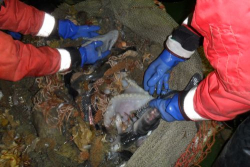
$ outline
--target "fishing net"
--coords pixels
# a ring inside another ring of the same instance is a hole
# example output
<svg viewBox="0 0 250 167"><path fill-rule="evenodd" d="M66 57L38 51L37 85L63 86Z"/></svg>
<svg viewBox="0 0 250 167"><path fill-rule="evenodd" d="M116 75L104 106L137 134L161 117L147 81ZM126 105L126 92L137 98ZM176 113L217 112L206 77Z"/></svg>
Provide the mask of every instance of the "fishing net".
<svg viewBox="0 0 250 167"><path fill-rule="evenodd" d="M215 142L215 138L216 134L224 128L222 125L215 121L203 121L200 126L198 131L195 136L187 147L185 151L176 162L175 167L183 167L196 166L200 166L199 164L201 163L211 151L211 149L213 145Z"/></svg>
<svg viewBox="0 0 250 167"><path fill-rule="evenodd" d="M57 16L57 18L64 18L67 16L67 12L59 12L64 11L80 13L82 11L87 13L88 17L105 18L108 19L100 19L96 24L101 25L101 31L106 33L110 30L117 29L121 37L127 41L132 41L131 36L127 34L128 30L136 34L140 42L134 43L136 44L138 53L145 51L150 52L156 59L164 48L164 42L178 24L169 16L163 8L156 5L153 0L87 0L75 5L73 8L66 4L59 6L60 10L56 10L53 15ZM205 156L202 152L208 153L202 149L206 146L209 150L214 141L209 139L213 138L218 129L210 132L209 128L214 127L214 123L203 123L198 132L194 122L176 122L168 123L162 120L159 126L135 152L126 165L131 167L138 166L146 167L157 166L161 167L172 166L188 166L192 164L200 162ZM172 71L169 83L172 90L183 90L192 76L196 73L199 73L202 77L201 61L197 52L195 52L189 60L184 63L179 63ZM141 49L149 40L152 44L149 49ZM142 80L137 80L138 85L142 85ZM143 73L146 69L146 65L145 67Z"/></svg>
<svg viewBox="0 0 250 167"><path fill-rule="evenodd" d="M179 122L169 123L162 121L160 125L134 154L127 164L127 166L141 166L145 167L156 166L174 166L176 161L185 150L187 146L191 141L197 131L194 122ZM163 49L163 44L169 34L170 35L174 28L178 26L178 25L165 11L160 9L154 4L152 0L127 0L123 1L111 0L111 6L117 19L122 22L122 24L130 28L134 32L144 38L147 38L156 43ZM180 90L184 89L192 75L197 72L201 74L200 60L196 52L189 61L178 65L173 71L171 75L170 86L173 89Z"/></svg>
<svg viewBox="0 0 250 167"><path fill-rule="evenodd" d="M126 0L124 1L110 0L111 8L115 15L115 18L121 22L124 25L129 28L134 32L144 38L156 42L162 51L164 42L166 40L167 36L171 34L174 28L179 25L167 14L165 10L160 9L152 0ZM170 82L170 88L177 90L183 90L194 73L199 72L202 76L201 68L201 64L200 59L198 53L195 53L191 58L191 59L184 63L180 63L172 72Z"/></svg>

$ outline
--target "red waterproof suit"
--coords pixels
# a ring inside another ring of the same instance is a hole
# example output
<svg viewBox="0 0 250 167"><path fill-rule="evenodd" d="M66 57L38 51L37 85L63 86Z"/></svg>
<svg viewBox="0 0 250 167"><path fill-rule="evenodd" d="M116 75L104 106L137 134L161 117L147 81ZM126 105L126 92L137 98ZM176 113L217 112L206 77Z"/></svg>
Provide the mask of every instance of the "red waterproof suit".
<svg viewBox="0 0 250 167"><path fill-rule="evenodd" d="M17 40L13 40L11 36L4 33L0 31L0 78L7 80L16 81L21 79L26 76L39 76L51 74L58 72L60 65L60 55L57 49L55 49L48 47L43 47L37 48L32 45L23 43ZM45 13L23 3L16 0L5 0L5 6L2 6L0 12L0 29L13 31L15 32L19 32L23 34L28 34L37 35L43 24Z"/></svg>
<svg viewBox="0 0 250 167"><path fill-rule="evenodd" d="M196 6L192 22L192 26L201 34L204 36L204 49L207 57L215 70L208 77L203 80L195 90L190 102L193 110L184 109L190 118L194 120L204 119L225 120L233 119L236 115L250 110L250 63L249 59L250 51L250 26L248 26L250 19L250 0L244 0L239 1L231 0L197 0ZM0 78L3 79L15 81L27 76L38 76L56 73L60 67L60 55L57 49L53 49L49 47L44 47L36 48L32 45L26 44L13 40L10 36L0 32ZM6 29L24 34L28 34L37 35L43 25L45 13L16 0L5 0L5 6L1 6L0 17L0 29ZM194 118L188 114L190 111L199 115Z"/></svg>
<svg viewBox="0 0 250 167"><path fill-rule="evenodd" d="M209 74L198 86L194 95L193 105L194 109L201 117L216 120L227 120L232 119L237 115L250 110L250 28L249 24L250 20L250 0L242 0L238 1L234 0L197 0L192 22L192 26L204 37L204 44L203 44L205 53L212 66L214 67L215 71Z"/></svg>

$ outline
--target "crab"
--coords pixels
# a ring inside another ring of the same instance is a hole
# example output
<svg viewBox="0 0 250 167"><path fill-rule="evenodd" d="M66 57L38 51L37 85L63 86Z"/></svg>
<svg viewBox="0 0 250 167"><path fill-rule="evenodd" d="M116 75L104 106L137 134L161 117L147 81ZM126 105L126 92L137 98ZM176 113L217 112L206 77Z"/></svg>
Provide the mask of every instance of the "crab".
<svg viewBox="0 0 250 167"><path fill-rule="evenodd" d="M143 62L148 61L149 62L151 60L152 56L153 55L149 53L145 53L142 57L142 62L145 63Z"/></svg>

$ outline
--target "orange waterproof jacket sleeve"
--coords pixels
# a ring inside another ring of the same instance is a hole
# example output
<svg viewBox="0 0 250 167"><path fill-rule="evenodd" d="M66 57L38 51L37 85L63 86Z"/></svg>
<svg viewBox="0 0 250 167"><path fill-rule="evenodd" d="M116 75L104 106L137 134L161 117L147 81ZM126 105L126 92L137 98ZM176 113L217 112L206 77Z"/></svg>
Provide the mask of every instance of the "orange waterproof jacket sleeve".
<svg viewBox="0 0 250 167"><path fill-rule="evenodd" d="M47 75L55 73L59 70L60 62L60 56L58 50L47 47L43 47L37 48L30 44L25 44L19 41L11 39L12 37L0 31L0 78L7 80L16 81L21 79L26 76L40 76Z"/></svg>
<svg viewBox="0 0 250 167"><path fill-rule="evenodd" d="M36 35L40 29L43 23L45 13L36 9L36 8L30 6L25 4L24 3L17 0L5 0L3 4L6 4L1 7L0 16L0 29L8 30L16 32L19 32L23 34L27 34Z"/></svg>
<svg viewBox="0 0 250 167"><path fill-rule="evenodd" d="M51 74L58 72L60 65L60 55L57 49L53 49L49 47L43 47L37 48L29 44L25 44L19 41L13 40L12 37L0 31L0 78L7 80L16 81L21 79L26 76L39 76ZM42 26L44 19L45 13L40 11L17 0L5 0L5 5L1 7L0 14L0 28L24 34L29 34L36 35L39 31Z"/></svg>
<svg viewBox="0 0 250 167"><path fill-rule="evenodd" d="M249 24L250 16L250 0L244 0L238 1L232 0L197 0L192 22L192 26L204 37L204 44L203 44L205 53L212 66L214 67L215 71L208 75L198 86L194 95L194 109L201 117L220 121L233 119L237 115L246 112L250 110L250 28Z"/></svg>

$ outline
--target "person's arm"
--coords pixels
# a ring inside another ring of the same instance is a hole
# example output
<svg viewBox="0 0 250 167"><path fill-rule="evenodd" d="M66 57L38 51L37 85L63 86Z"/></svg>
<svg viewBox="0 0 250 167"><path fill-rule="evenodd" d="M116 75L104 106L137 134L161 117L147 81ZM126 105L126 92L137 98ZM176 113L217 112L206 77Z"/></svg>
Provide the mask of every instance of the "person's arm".
<svg viewBox="0 0 250 167"><path fill-rule="evenodd" d="M249 58L250 52L249 48L250 34L250 29L247 22L242 22L241 19L249 20L250 18L249 11L250 1L246 0L243 0L239 3L235 1L228 1L224 0L211 2L212 1L197 1L196 8L193 18L192 26L204 36L204 51L208 59L215 70L198 86L193 96L194 108L200 116L215 120L229 120L234 118L239 114L246 112L250 110L250 67Z"/></svg>
<svg viewBox="0 0 250 167"><path fill-rule="evenodd" d="M98 26L90 25L76 25L69 20L58 20L54 18L54 16L39 10L35 8L17 0L5 0L0 6L0 29L7 30L15 32L18 32L22 34L30 34L34 36L38 36L47 37L52 34L54 35L58 35L63 38L67 38L74 39L82 37L91 38L100 35L96 32L101 28Z"/></svg>
<svg viewBox="0 0 250 167"><path fill-rule="evenodd" d="M0 31L0 69L0 78L7 80L16 81L21 79L26 76L39 76L52 74L58 72L60 68L61 64L61 58L59 53L57 49L53 49L49 47L43 47L37 48L32 45L23 43L17 40L13 40L11 36L4 33Z"/></svg>
<svg viewBox="0 0 250 167"><path fill-rule="evenodd" d="M221 121L230 120L235 118L239 114L247 112L250 110L250 60L249 56L250 54L249 44L250 38L250 28L247 22L242 22L241 17L246 20L250 19L249 9L250 1L246 0L242 0L241 2L221 0L222 1L214 1L198 0L196 6L195 11L193 16L192 25L204 38L203 47L204 45L204 51L208 59L215 70L211 73L196 87L187 92L181 94L177 94L171 99L166 100L158 99L152 102L152 106L158 107L162 114L170 121L177 120L200 120L209 119Z"/></svg>
<svg viewBox="0 0 250 167"><path fill-rule="evenodd" d="M64 49L54 49L46 46L37 48L32 45L23 43L19 41L14 40L8 35L0 31L0 44L1 42L0 49L1 53L0 60L0 78L7 80L16 81L21 79L26 76L39 76L52 74L61 71L65 70L69 68L71 64L71 60L69 52ZM0 29L13 31L14 32L19 32L23 34L27 34L44 36L48 36L52 31L54 27L55 20L52 16L36 9L17 0L6 0L1 4L0 15Z"/></svg>
<svg viewBox="0 0 250 167"><path fill-rule="evenodd" d="M22 2L18 0L5 0L3 4L1 5L0 14L0 29L7 30L15 32L19 32L23 34L28 34L42 36L48 36L52 31L54 27L55 21L54 17L31 6L27 5Z"/></svg>
<svg viewBox="0 0 250 167"><path fill-rule="evenodd" d="M156 91L157 95L166 93L162 91L163 85L165 88L165 90L168 90L168 86L169 74L172 69L179 63L184 61L190 58L191 56L198 47L200 43L200 36L187 27L183 25L182 25L173 31L173 32L167 39L166 41L165 48L158 58L150 64L144 75L144 89L150 93L151 94L152 94Z"/></svg>
<svg viewBox="0 0 250 167"><path fill-rule="evenodd" d="M92 43L84 47L76 48L72 48L54 49L46 46L37 48L30 44L25 44L17 40L13 40L11 36L4 33L0 31L0 79L3 79L12 81L16 81L28 76L42 76L57 73L55 72L63 71L74 68L78 66L82 66L85 64L92 64L96 62L96 61L105 57L111 52L109 51L104 51L100 57L96 49L102 45L102 42L98 41Z"/></svg>
<svg viewBox="0 0 250 167"><path fill-rule="evenodd" d="M0 53L1 51L0 60L0 78L13 81L17 81L27 76L39 76L51 74L61 71L69 70L78 66L82 66L85 64L91 64L108 55L111 51L104 51L99 57L96 48L101 46L103 42L97 41L92 43L84 47L76 48L62 48L54 49L46 46L37 48L32 45L23 43L19 41L13 40L10 36L0 32ZM67 20L57 20L52 16L25 4L17 0L5 0L1 6L0 15L0 29L7 29L11 31L46 37L53 33L57 34L64 38L69 38L74 39L80 37L92 37L100 35L94 31L100 30L98 26L78 26Z"/></svg>

